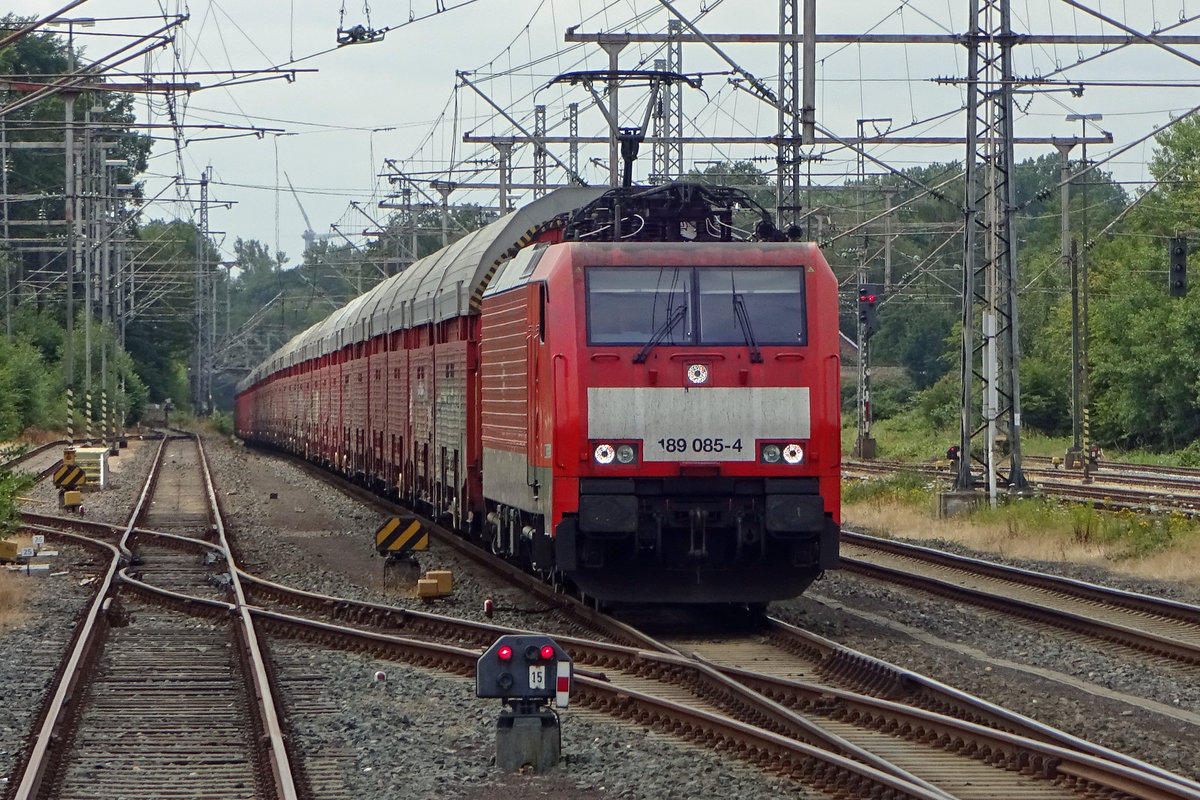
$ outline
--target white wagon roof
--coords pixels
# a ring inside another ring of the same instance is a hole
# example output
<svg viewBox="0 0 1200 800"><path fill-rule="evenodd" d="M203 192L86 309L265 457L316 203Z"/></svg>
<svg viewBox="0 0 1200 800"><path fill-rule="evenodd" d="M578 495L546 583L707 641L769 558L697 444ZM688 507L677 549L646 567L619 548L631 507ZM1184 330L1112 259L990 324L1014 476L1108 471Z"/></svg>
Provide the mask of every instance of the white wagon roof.
<svg viewBox="0 0 1200 800"><path fill-rule="evenodd" d="M365 341L383 333L405 329L470 313L471 300L478 287L490 277L499 260L531 229L562 213L582 206L600 196L609 187L571 187L558 189L466 236L447 247L416 261L400 273L385 280L293 338L238 383L237 390L241 392L277 370L337 351L350 344Z"/></svg>

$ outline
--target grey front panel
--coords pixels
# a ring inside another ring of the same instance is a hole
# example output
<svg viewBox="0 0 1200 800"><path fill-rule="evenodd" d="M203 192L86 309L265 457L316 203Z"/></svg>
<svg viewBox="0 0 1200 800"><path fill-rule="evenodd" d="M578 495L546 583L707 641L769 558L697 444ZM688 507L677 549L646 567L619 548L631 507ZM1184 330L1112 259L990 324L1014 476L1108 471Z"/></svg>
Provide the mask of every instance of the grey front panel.
<svg viewBox="0 0 1200 800"><path fill-rule="evenodd" d="M590 439L632 440L641 441L643 461L755 461L755 439L786 441L809 439L810 434L810 397L808 387L712 387L708 388L658 387L613 388L593 387L588 389L588 435Z"/></svg>
<svg viewBox="0 0 1200 800"><path fill-rule="evenodd" d="M483 494L486 499L527 511L549 516L551 506L551 486L552 472L550 468L530 468L524 454L487 448L483 449ZM529 482L532 478L539 484L536 497Z"/></svg>

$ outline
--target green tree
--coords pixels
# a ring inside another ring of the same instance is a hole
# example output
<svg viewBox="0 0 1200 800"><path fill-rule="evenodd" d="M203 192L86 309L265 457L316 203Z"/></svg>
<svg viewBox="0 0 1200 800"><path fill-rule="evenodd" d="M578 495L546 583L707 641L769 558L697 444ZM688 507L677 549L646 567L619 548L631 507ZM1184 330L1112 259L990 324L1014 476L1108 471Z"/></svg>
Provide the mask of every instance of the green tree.
<svg viewBox="0 0 1200 800"><path fill-rule="evenodd" d="M43 219L46 224L22 226L23 236L61 241L61 225L52 221L65 219L65 160L61 148L34 147L8 150L7 192L14 198L8 202L7 213L11 221L36 222ZM104 124L104 140L110 144L105 156L109 160L125 160L128 165L115 170L118 183L133 183L136 176L145 170L152 140L129 127L135 120L133 96L106 92L89 92L74 102L73 111L81 131L85 121ZM27 75L32 82L44 82L46 75L60 75L68 72L69 50L66 36L52 32L39 32L26 35L0 50L0 73L12 79ZM64 140L65 103L61 93L11 112L5 115L6 138L11 142L60 142ZM17 281L49 271L63 271L63 257L35 247L19 253L14 274ZM7 14L0 22L0 34L23 27L33 19ZM0 102L10 103L22 97L22 92L10 88L0 92ZM38 287L37 303L44 304L54 300L45 293L45 282L34 282ZM128 198L135 200L142 196L141 185L136 183ZM88 64L78 47L74 58L77 67ZM81 136L79 146L85 146Z"/></svg>
<svg viewBox="0 0 1200 800"><path fill-rule="evenodd" d="M1159 450L1180 449L1200 438L1200 306L1194 292L1186 298L1169 298L1166 278L1167 242L1178 230L1200 228L1200 121L1193 117L1179 121L1156 137L1156 148L1148 167L1157 184L1141 197L1138 207L1110 235L1098 241L1089 254L1092 292L1090 335L1092 429L1100 441Z"/></svg>
<svg viewBox="0 0 1200 800"><path fill-rule="evenodd" d="M7 539L16 533L20 526L19 509L16 504L16 498L35 483L35 478L31 475L14 473L2 465L20 455L25 448L17 446L0 446L0 539Z"/></svg>
<svg viewBox="0 0 1200 800"><path fill-rule="evenodd" d="M181 409L188 402L190 395L187 379L187 366L191 357L194 335L194 278L199 236L195 225L180 221L154 221L138 229L132 257L149 273L156 275L156 284L162 288L156 297L142 299L135 296L135 306L126 329L126 349L131 356L137 373L149 388L149 398L157 403L169 396ZM209 263L220 263L219 253L207 239L204 243Z"/></svg>

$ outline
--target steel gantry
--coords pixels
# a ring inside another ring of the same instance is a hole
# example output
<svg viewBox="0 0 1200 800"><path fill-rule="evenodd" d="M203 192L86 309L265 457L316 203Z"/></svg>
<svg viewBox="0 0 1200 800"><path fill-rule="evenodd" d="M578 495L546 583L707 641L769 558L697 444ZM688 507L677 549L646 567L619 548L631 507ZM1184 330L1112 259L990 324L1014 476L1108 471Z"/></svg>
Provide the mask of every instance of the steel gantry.
<svg viewBox="0 0 1200 800"><path fill-rule="evenodd" d="M972 465L982 463L990 499L994 505L999 486L1013 491L1027 488L1021 465L1021 429L1017 289L1017 245L1013 223L1015 207L1012 49L1014 41L1009 0L971 0L968 37L967 130L961 360L960 456L956 488L967 491L976 487ZM978 381L981 395L980 424L975 424L974 382Z"/></svg>
<svg viewBox="0 0 1200 800"><path fill-rule="evenodd" d="M654 109L654 135L659 139L653 143L651 171L649 177L649 183L663 183L681 179L683 175L683 104L682 85L675 83L664 88ZM655 59L654 66L655 71L682 74L682 22L673 19L668 21L666 49L666 59Z"/></svg>

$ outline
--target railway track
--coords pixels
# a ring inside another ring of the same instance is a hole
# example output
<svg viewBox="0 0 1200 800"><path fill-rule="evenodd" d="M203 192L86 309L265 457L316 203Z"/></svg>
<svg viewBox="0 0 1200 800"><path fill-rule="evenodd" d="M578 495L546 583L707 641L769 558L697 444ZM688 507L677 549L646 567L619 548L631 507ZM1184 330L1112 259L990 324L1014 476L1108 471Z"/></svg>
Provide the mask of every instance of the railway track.
<svg viewBox="0 0 1200 800"><path fill-rule="evenodd" d="M10 795L17 800L132 797L296 798L283 738L253 627L240 605L212 600L203 619L180 610L195 610L197 595L215 595L209 578L220 561L194 557L196 549L226 550L202 449L197 439L163 439L141 498L117 544L104 544L110 559L95 598L77 632L75 645L27 746ZM166 548L133 532L148 519L174 521L175 529ZM148 573L166 586L155 586L141 579Z"/></svg>
<svg viewBox="0 0 1200 800"><path fill-rule="evenodd" d="M641 661L620 684L605 676L580 676L576 699L610 714L692 739L736 750L740 757L779 773L802 779L806 785L824 787L830 797L883 796L921 800L946 799L944 794L916 788L903 779L803 742L679 700L684 691L647 693L631 686L642 673L687 668L685 660L666 656L667 665L633 648L567 639L568 645L610 666L618 659ZM123 735L122 742L152 740L154 752L161 750L188 770L195 797L257 797L253 787L244 785L231 753L222 760L208 739L177 730L176 747L155 740L145 721L120 712L114 716L131 727L122 731L111 727L104 731L86 723L70 737L78 749L86 741L87 758L75 759L47 796L63 797L157 796L119 778L101 774L98 765L116 757L134 765L161 790L161 773L137 758L147 752L140 746L128 753L112 747L99 734ZM370 651L374 655L469 676L482 649L505 629L412 612L400 612L411 623L403 626L422 638L401 637L376 630L357 630L330 621L304 619L278 611L244 605L260 631L342 650ZM399 628L378 622L396 615L397 609L372 608L338 599L297 593L284 587L256 582L253 592L279 597L317 609L335 610L335 616L376 617L376 628ZM201 675L191 678L200 698L208 696L210 709L221 709L220 727L234 722L223 713L230 699L217 684L228 668L211 673L204 659L194 659ZM144 701L154 702L156 691L146 691L146 672L154 673L164 654L157 649L141 673L134 664L119 663L113 671L117 679L133 683ZM202 620L227 614L234 608L223 601L174 593L168 599ZM71 792L69 779L76 774L95 779L93 795ZM126 578L137 598L161 593L160 589L139 579ZM193 637L184 642L183 661L175 666L187 673L188 652L205 644ZM176 686L163 685L174 705L191 706L192 696L175 694ZM137 606L137 614L150 613L156 621L164 616L159 605ZM322 764L310 762L300 767L306 775L321 774ZM114 697L104 704L128 710L124 697ZM185 628L213 631L213 623L195 622ZM182 627L170 619L162 630L178 634ZM214 640L207 645L228 659L228 652ZM469 648L444 643L445 639L479 644ZM139 530L140 537L153 538L163 534ZM108 608L110 618L128 613ZM164 655L171 660L175 651L169 647ZM642 689L654 681L642 678ZM180 721L166 710L176 726ZM239 752L253 752L251 744ZM218 720L209 719L210 730Z"/></svg>
<svg viewBox="0 0 1200 800"><path fill-rule="evenodd" d="M843 569L860 574L1028 619L1188 665L1200 666L1200 607L1137 594L951 554L914 545L843 532Z"/></svg>
<svg viewBox="0 0 1200 800"><path fill-rule="evenodd" d="M932 681L856 653L772 619L763 631L695 640L674 636L658 641L643 635L637 648L562 636L556 639L574 655L578 672L649 703L662 701L674 716L689 708L700 712L701 727L723 716L863 763L940 795L963 798L1100 796L1127 781L1149 781L1129 796L1200 797L1200 786L1013 714ZM269 619L299 625L284 609L303 609L303 615L322 625L352 621L362 630L401 633L408 639L479 651L511 629L304 593L266 582L247 580L249 596L281 606ZM1067 765L1039 771L1028 766L1042 761ZM297 627L292 634L303 638L317 635ZM629 629L615 622L615 635L626 636ZM611 709L611 700L600 696L595 702ZM584 693L584 704L593 703L592 695Z"/></svg>
<svg viewBox="0 0 1200 800"><path fill-rule="evenodd" d="M1023 465L1024 474L1032 492L1091 504L1096 508L1156 513L1177 512L1191 516L1200 513L1200 470L1152 467L1121 462L1101 462L1102 466L1091 472L1087 483L1082 472L1055 468L1049 459L1026 458ZM932 480L943 479L948 488L952 480L951 472L944 466L894 461L845 461L843 467L843 478L867 478L904 472L920 474Z"/></svg>
<svg viewBox="0 0 1200 800"><path fill-rule="evenodd" d="M1152 783L1160 781L1181 796L1200 796L1200 786L1011 714L945 687L848 651L776 621L770 621L771 636L735 634L718 653L709 639L699 648L690 639L659 641L551 590L510 565L495 560L451 534L440 537L548 602L579 616L579 628L596 630L608 639L647 653L663 653L665 658L678 658L680 649L693 651L698 658L685 657L690 669L713 670L699 677L674 661L669 668L660 660L650 667L614 657L611 649L596 654L587 640L559 638L584 670L597 669L611 682L634 694L662 695L664 675L679 672L689 675L676 681L691 698L682 700L668 679L667 699L698 704L705 712L729 714L810 743L819 743L840 754L849 754L926 789L963 797L1029 796L1034 797L1086 796L1101 789L1077 777L1049 787L1005 767L1038 758L1019 747L1059 748L1147 776ZM995 756L990 765L971 758L956 767L946 766L958 757L945 753L964 742L963 749L977 753L1008 753L1007 760ZM929 732L931 719L955 732L930 743L905 739L915 731ZM736 651L769 639L768 654L739 659ZM485 648L501 631L484 628L481 637L464 643ZM376 497L339 481L337 485L369 502L379 502ZM764 660L776 667L785 662L784 675L765 673L759 668ZM906 717L893 706L912 702L912 716ZM826 724L813 726L804 721L825 712ZM419 617L407 611L402 624L408 629ZM820 675L826 679L810 684L797 678ZM783 715L769 703L777 703L798 716ZM1004 737L1039 743L1016 746ZM857 703L880 702L869 711ZM1149 797L1163 788L1143 788ZM263 590L263 585L254 582L252 592ZM754 687L753 701L743 690ZM326 597L324 605L340 602Z"/></svg>
<svg viewBox="0 0 1200 800"><path fill-rule="evenodd" d="M61 448L68 444L64 439L32 447L22 454L0 465L0 469L8 471L30 474L41 480L50 475L62 464Z"/></svg>
<svg viewBox="0 0 1200 800"><path fill-rule="evenodd" d="M537 584L538 597L578 617L577 630L605 638L559 637L581 667L575 703L713 746L837 796L954 797L1200 797L1194 784L1058 733L919 678L775 622L737 641L658 641ZM198 519L169 533L148 530L144 519L121 534L142 561L127 574L122 602L131 606L172 586L171 602L190 618L227 617L240 608L259 632L470 674L480 651L508 629L305 593L257 580L220 557L220 528ZM291 767L300 785L336 785L335 773L344 767L334 755L326 762L297 760ZM286 713L321 715L320 694L310 690L315 677L301 670L288 672L289 694L303 699ZM245 600L236 604L220 599L228 589L213 585L212 576L226 574ZM165 613L157 606L135 607L134 618ZM169 525L184 508L166 509L156 524ZM528 577L504 565L496 568L522 581ZM115 526L96 526L102 536L114 537ZM181 489L168 489L164 497L187 496Z"/></svg>

